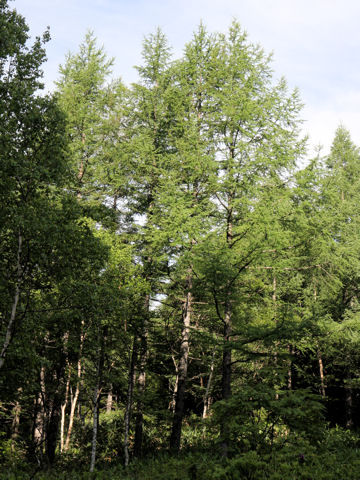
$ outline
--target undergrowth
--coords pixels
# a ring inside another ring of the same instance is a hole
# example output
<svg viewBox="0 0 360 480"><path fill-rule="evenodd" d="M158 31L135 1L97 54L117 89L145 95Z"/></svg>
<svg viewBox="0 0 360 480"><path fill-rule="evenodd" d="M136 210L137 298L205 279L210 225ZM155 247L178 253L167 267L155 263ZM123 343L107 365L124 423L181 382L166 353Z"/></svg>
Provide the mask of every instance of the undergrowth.
<svg viewBox="0 0 360 480"><path fill-rule="evenodd" d="M163 453L140 460L134 459L127 469L119 464L107 467L103 466L93 473L86 472L87 465L77 465L75 470L71 461L61 461L52 469L45 471L36 471L36 467L21 464L17 466L8 464L7 468L2 470L0 480L34 479L39 480L183 480L360 480L360 441L357 435L339 428L327 430L322 439L316 443L311 443L303 437L295 436L285 443L277 446L268 451L254 450L239 452L228 459L224 459L213 451L184 451L177 455Z"/></svg>

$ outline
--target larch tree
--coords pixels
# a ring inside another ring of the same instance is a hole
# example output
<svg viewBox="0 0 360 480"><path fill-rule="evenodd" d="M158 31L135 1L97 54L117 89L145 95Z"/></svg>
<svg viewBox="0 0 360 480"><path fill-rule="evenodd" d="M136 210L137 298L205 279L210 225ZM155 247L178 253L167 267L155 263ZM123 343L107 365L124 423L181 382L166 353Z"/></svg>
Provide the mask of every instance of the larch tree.
<svg viewBox="0 0 360 480"><path fill-rule="evenodd" d="M322 215L324 228L323 256L327 261L328 280L319 285L318 299L321 322L319 326L319 340L328 374L330 381L323 380L323 386L327 383L330 389L338 386L343 393L344 415L338 419L351 429L355 423L353 414L355 403L357 384L355 379L358 374L358 353L359 331L358 327L359 279L360 270L359 257L360 246L358 236L360 219L358 213L359 196L360 188L359 179L360 157L359 150L352 141L349 132L341 125L336 131L330 153L325 162L321 183L319 209Z"/></svg>
<svg viewBox="0 0 360 480"><path fill-rule="evenodd" d="M114 237L111 249L116 245L122 249L116 239L118 226L117 221L119 217L118 204L119 193L123 188L119 155L119 139L122 135L121 116L123 100L126 90L120 81L110 81L111 67L114 59L108 59L103 48L97 46L97 42L92 32L88 32L77 54L68 54L64 66L60 66L60 78L57 84L57 98L66 118L73 178L73 187L91 225L102 234L105 241L111 230ZM93 434L91 464L90 468L92 472L95 465L100 395L104 373L104 361L107 344L104 338L112 334L109 327L111 317L110 313L106 315L107 319L101 320L105 306L99 301L99 318L91 325L97 333L92 339L97 344L97 364L93 386ZM62 434L64 451L68 450L74 421L74 415L83 382L83 361L85 332L89 327L89 319L82 318L78 339L78 356L76 364L76 374L75 393L71 397L71 406L66 437ZM110 281L105 269L98 283L99 292L112 288L113 282ZM73 366L69 364L68 384ZM64 399L63 414L65 415L67 399ZM109 280L108 287L104 286L104 278ZM118 305L116 297L112 305Z"/></svg>
<svg viewBox="0 0 360 480"><path fill-rule="evenodd" d="M170 448L176 451L180 449L181 439L182 423L185 412L185 400L190 358L190 338L196 312L194 292L194 257L198 245L212 226L214 207L211 201L212 189L215 183L216 166L214 152L214 142L211 125L213 91L221 75L217 68L219 64L219 52L213 38L201 24L191 41L186 45L183 58L174 64L173 73L177 90L176 117L176 125L171 131L173 142L174 155L168 157L167 171L162 180L162 190L159 204L161 208L159 218L160 228L171 247L169 251L169 261L172 265L172 279L169 285L169 300L175 295L181 298L181 331L174 397L174 412L170 442Z"/></svg>
<svg viewBox="0 0 360 480"><path fill-rule="evenodd" d="M132 85L132 89L129 95L127 128L123 145L125 169L127 169L128 181L127 193L125 199L129 215L133 220L138 258L143 270L143 277L147 285L141 308L142 314L133 325L134 336L133 347L137 349L137 355L131 355L136 364L129 367L129 393L134 393L130 377L135 379L134 371L135 365L137 369L136 390L136 400L134 454L140 456L142 452L144 401L146 382L146 368L148 353L148 334L151 320L150 303L156 294L161 264L158 241L155 236L157 228L153 220L161 178L165 167L164 159L169 153L169 129L173 116L171 109L171 78L168 74L168 67L170 60L170 50L164 35L159 29L156 33L145 38L143 45L143 65L136 67L139 74L139 82ZM126 412L125 431L128 432L130 427L130 412ZM125 463L128 463L128 443L126 439L124 444L125 456ZM132 399L128 399L127 406L131 409Z"/></svg>
<svg viewBox="0 0 360 480"><path fill-rule="evenodd" d="M238 322L233 312L241 307L241 280L247 273L249 265L259 261L269 244L275 244L276 230L272 228L282 197L286 195L286 183L298 157L303 153L304 141L299 138L299 121L298 116L301 105L296 91L288 94L285 80L281 79L277 84L273 83L270 59L261 48L250 43L238 23L234 22L230 28L227 36L221 35L217 38L222 75L214 94L212 128L214 132L217 166L217 183L213 198L217 208L217 217L213 231L209 233L209 243L203 258L203 266L211 260L214 273L206 272L206 280L211 291L216 312L223 325L223 351L221 387L223 401L231 398L231 385L233 325ZM225 420L222 425L223 455L227 455L229 439Z"/></svg>

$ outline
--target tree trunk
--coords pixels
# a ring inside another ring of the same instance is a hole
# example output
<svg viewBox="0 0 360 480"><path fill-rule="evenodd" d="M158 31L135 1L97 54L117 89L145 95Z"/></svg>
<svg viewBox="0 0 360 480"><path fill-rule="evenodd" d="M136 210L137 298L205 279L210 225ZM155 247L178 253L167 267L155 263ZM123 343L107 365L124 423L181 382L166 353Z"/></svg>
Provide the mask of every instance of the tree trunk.
<svg viewBox="0 0 360 480"><path fill-rule="evenodd" d="M94 390L93 401L93 427L92 444L91 453L90 472L93 472L95 467L96 456L97 438L99 422L99 403L104 363L105 355L105 348L107 337L107 327L103 327L100 344L100 349L98 359L96 382Z"/></svg>
<svg viewBox="0 0 360 480"><path fill-rule="evenodd" d="M55 456L57 440L58 436L58 430L61 414L61 399L58 391L55 393L51 403L49 416L47 424L46 433L46 454L49 465L53 464L55 460Z"/></svg>
<svg viewBox="0 0 360 480"><path fill-rule="evenodd" d="M106 409L106 413L110 413L112 410L113 400L112 385L111 383L107 396Z"/></svg>
<svg viewBox="0 0 360 480"><path fill-rule="evenodd" d="M40 390L37 397L35 401L35 413L33 429L33 441L35 449L39 449L40 460L42 458L43 450L43 445L45 433L45 420L46 416L45 411L45 367L46 366L42 365L40 371Z"/></svg>
<svg viewBox="0 0 360 480"><path fill-rule="evenodd" d="M67 359L64 349L58 349L55 351L59 353L52 366L50 375L47 376L47 393L46 404L47 418L45 434L46 458L48 464L51 465L54 463L58 437L59 428L61 417L61 407L64 396L65 383L64 379L66 363ZM46 341L50 341L48 337Z"/></svg>
<svg viewBox="0 0 360 480"><path fill-rule="evenodd" d="M97 383L94 390L93 403L93 425L92 446L91 453L90 472L93 472L95 467L96 455L97 438L98 428L98 402L99 388L99 384L97 381ZM99 373L99 368L98 370L98 375Z"/></svg>
<svg viewBox="0 0 360 480"><path fill-rule="evenodd" d="M288 345L288 349L290 356L290 357L288 365L288 380L287 384L288 390L292 390L292 386L293 382L292 377L292 359L291 357L293 353L292 346L290 345Z"/></svg>
<svg viewBox="0 0 360 480"><path fill-rule="evenodd" d="M68 402L68 396L69 392L71 375L71 370L69 366L68 377L66 382L65 395L64 402L61 406L61 417L60 438L60 452L62 453L64 449L64 438L65 422L66 410Z"/></svg>
<svg viewBox="0 0 360 480"><path fill-rule="evenodd" d="M181 355L178 368L178 383L175 402L175 409L173 419L172 430L170 440L170 449L176 451L180 449L182 422L184 414L185 400L185 391L188 367L189 347L189 337L192 309L192 295L191 291L192 283L191 271L187 278L187 284L188 290L183 308L183 326L180 351L181 351Z"/></svg>
<svg viewBox="0 0 360 480"><path fill-rule="evenodd" d="M19 230L18 237L18 249L17 253L16 278L15 289L12 307L9 321L7 327L4 341L3 346L0 353L0 371L2 367L3 367L7 350L11 342L13 335L18 303L20 298L22 277L23 277L23 271L21 263L22 247L23 238Z"/></svg>
<svg viewBox="0 0 360 480"><path fill-rule="evenodd" d="M210 391L211 385L214 369L215 357L216 353L216 349L214 349L212 354L212 358L210 367L210 371L208 379L205 393L204 398L204 404L203 409L202 418L207 418L211 403Z"/></svg>
<svg viewBox="0 0 360 480"><path fill-rule="evenodd" d="M174 415L175 410L176 398L178 387L179 374L178 369L178 364L174 356L175 355L172 355L172 359L174 364L176 374L174 387L173 388L172 395L172 399L169 405L169 408ZM171 386L169 386L170 390L171 392Z"/></svg>
<svg viewBox="0 0 360 480"><path fill-rule="evenodd" d="M274 365L275 369L274 376L274 385L276 390L275 395L275 399L277 400L279 399L279 395L277 390L278 384L278 371L277 373L278 365L278 354L279 342L275 340L274 347L275 345L274 360ZM274 316L275 325L279 324L278 323L277 316L277 281L275 275L273 278L273 288L272 297L274 313L273 318Z"/></svg>
<svg viewBox="0 0 360 480"><path fill-rule="evenodd" d="M74 395L71 398L71 403L69 421L64 449L65 453L69 448L75 413L80 391L82 378L81 379L82 373L82 354L84 343L85 338L84 327L84 321L82 321L80 340L79 356L77 364L77 379L75 391Z"/></svg>
<svg viewBox="0 0 360 480"><path fill-rule="evenodd" d="M136 336L134 336L132 352L130 362L128 379L128 383L127 402L124 415L124 462L125 466L129 466L129 436L131 413L132 404L133 396L134 380L135 374L135 366L137 353Z"/></svg>
<svg viewBox="0 0 360 480"><path fill-rule="evenodd" d="M65 452L68 451L70 443L71 435L72 432L75 413L77 403L80 391L80 387L81 365L81 360L79 360L78 363L78 378L76 386L75 392L71 400L70 414L69 419L69 423L66 438L64 449Z"/></svg>
<svg viewBox="0 0 360 480"><path fill-rule="evenodd" d="M320 384L321 393L322 397L325 397L326 395L326 390L324 376L324 371L322 357L320 350L317 351L317 352L319 368Z"/></svg>
<svg viewBox="0 0 360 480"><path fill-rule="evenodd" d="M225 305L224 326L224 345L222 365L222 380L221 384L222 390L222 400L228 400L231 396L231 371L232 355L230 346L232 327L232 311L230 301L228 298ZM220 431L222 439L221 447L223 456L228 457L229 437L229 431L226 419L223 417L220 427Z"/></svg>
<svg viewBox="0 0 360 480"><path fill-rule="evenodd" d="M140 340L139 370L137 385L138 398L136 415L135 426L134 455L140 457L142 453L143 431L143 401L146 384L146 370L145 372L148 352L147 345L149 318L150 296L146 295L144 310L144 318Z"/></svg>
<svg viewBox="0 0 360 480"><path fill-rule="evenodd" d="M223 323L224 325L223 335L224 343L223 357L222 368L222 399L227 400L231 395L231 350L228 346L232 329L232 324L231 320L232 312L231 306L230 299L231 292L228 287L227 293L227 297L225 301L225 307ZM228 248L231 248L232 238L232 225L231 220L229 217L227 228L227 233L226 237L227 239Z"/></svg>
<svg viewBox="0 0 360 480"><path fill-rule="evenodd" d="M353 416L353 392L351 387L347 386L345 388L345 404L346 424L346 428L351 429L352 429L354 425Z"/></svg>
<svg viewBox="0 0 360 480"><path fill-rule="evenodd" d="M142 452L143 430L143 399L145 391L146 373L145 374L146 355L140 354L140 360L139 362L140 370L137 383L139 396L137 404L137 408L135 424L134 456L140 457Z"/></svg>
<svg viewBox="0 0 360 480"><path fill-rule="evenodd" d="M13 415L11 439L11 447L12 451L14 451L19 432L20 419L21 409L21 405L18 398L17 398L14 405L13 411ZM18 397L21 395L22 390L21 386L18 390Z"/></svg>

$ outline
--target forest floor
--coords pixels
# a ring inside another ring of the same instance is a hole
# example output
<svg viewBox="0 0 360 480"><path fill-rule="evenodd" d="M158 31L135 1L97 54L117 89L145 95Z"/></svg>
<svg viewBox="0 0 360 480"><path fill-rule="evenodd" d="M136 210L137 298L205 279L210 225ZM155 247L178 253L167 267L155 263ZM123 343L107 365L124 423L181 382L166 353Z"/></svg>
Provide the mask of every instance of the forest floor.
<svg viewBox="0 0 360 480"><path fill-rule="evenodd" d="M97 471L90 473L85 471L85 464L82 469L79 464L73 469L71 464L59 465L47 471L37 471L33 468L17 469L13 467L0 471L0 480L21 480L25 479L48 480L184 480L360 480L360 449L343 445L341 449L330 445L326 449L303 444L300 451L293 445L268 453L260 453L252 450L225 460L215 455L197 452L189 452L177 455L160 454L140 461L134 461L126 468L121 465L99 467Z"/></svg>

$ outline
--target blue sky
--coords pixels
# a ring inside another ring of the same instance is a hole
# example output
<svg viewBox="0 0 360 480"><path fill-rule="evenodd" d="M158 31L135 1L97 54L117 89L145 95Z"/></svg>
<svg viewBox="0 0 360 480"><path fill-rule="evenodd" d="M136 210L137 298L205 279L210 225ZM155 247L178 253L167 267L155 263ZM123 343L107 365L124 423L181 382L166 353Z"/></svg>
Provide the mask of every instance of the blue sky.
<svg viewBox="0 0 360 480"><path fill-rule="evenodd" d="M237 19L248 33L251 41L262 45L267 52L274 52L273 68L275 77L285 76L291 88L298 87L305 107L301 115L305 121L304 132L310 135L309 156L313 154L315 145L324 145L323 153L328 152L336 127L341 123L350 130L354 142L360 146L360 2L356 0L146 0L15 0L9 4L24 15L30 28L30 35L40 35L49 24L52 38L47 47L48 61L44 69L47 88L51 91L53 82L58 76L58 65L64 62L65 54L69 51L76 52L88 28L93 30L100 44L104 46L109 56L115 57L114 76L120 76L127 84L137 79L133 66L141 63L141 49L144 36L155 31L158 26L164 31L173 47L175 57L180 55L184 44L189 40L201 20L210 31L226 31L233 18Z"/></svg>

